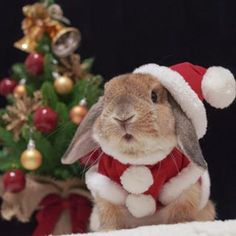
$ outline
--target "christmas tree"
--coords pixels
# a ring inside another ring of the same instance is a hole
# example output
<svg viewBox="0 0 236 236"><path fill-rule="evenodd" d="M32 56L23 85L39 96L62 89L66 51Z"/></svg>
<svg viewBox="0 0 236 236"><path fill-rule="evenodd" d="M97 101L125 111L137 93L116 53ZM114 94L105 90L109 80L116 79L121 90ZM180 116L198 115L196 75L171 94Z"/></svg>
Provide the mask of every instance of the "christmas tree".
<svg viewBox="0 0 236 236"><path fill-rule="evenodd" d="M91 70L93 59L81 60L80 55L76 53L81 38L79 30L70 26L70 21L64 16L61 8L51 0L45 0L23 7L24 20L22 22L23 37L13 45L17 48L27 53L25 62L13 64L10 75L0 81L0 95L5 97L8 105L0 111L0 170L2 181L0 185L0 191L2 199L1 213L3 218L9 220L14 217L23 222L29 221L35 211L39 211L37 217L38 225L33 235L35 236L76 232L86 232L88 219L91 211L90 195L86 189L82 180L84 169L79 163L72 165L61 165L61 159L71 140L78 126L91 106L95 103L102 92L101 88L102 80L101 76L92 74ZM60 217L66 207L73 217Z"/></svg>
<svg viewBox="0 0 236 236"><path fill-rule="evenodd" d="M14 170L21 170L24 172L30 172L36 175L47 176L62 180L81 175L82 170L79 164L66 166L61 164L61 158L70 142L73 135L77 127L87 112L87 110L97 99L101 92L100 86L102 81L101 76L94 75L90 73L93 59L86 59L82 61L79 55L75 53L80 40L80 32L69 25L69 20L63 16L61 8L51 0L37 3L23 7L23 13L25 17L22 23L24 37L15 43L15 47L28 53L24 63L17 63L13 65L9 77L2 79L0 83L0 94L6 97L9 104L1 111L0 133L2 149L0 155L0 170L5 173ZM5 185L6 190L13 187Z"/></svg>

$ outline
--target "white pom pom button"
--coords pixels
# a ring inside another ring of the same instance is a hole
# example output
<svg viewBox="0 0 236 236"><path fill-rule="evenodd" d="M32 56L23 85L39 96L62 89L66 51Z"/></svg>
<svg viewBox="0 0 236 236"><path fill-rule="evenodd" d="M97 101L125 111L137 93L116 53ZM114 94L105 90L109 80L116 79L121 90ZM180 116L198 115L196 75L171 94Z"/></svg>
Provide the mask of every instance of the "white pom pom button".
<svg viewBox="0 0 236 236"><path fill-rule="evenodd" d="M151 171L145 166L131 166L122 174L120 178L123 188L130 193L134 194L138 194L146 192L150 187L153 183L153 177Z"/></svg>
<svg viewBox="0 0 236 236"><path fill-rule="evenodd" d="M133 194L129 194L126 200L126 207L127 207L129 211L134 217L139 218L147 216L152 215L155 213L156 209L156 203L154 199L151 195L138 194L138 195Z"/></svg>

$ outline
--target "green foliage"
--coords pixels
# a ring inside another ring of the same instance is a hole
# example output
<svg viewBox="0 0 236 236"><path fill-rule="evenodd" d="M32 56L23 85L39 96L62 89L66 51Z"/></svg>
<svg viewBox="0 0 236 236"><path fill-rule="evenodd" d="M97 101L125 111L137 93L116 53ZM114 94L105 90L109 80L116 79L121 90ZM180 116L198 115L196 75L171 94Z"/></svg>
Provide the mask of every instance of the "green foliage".
<svg viewBox="0 0 236 236"><path fill-rule="evenodd" d="M60 165L62 155L63 155L71 140L76 129L76 126L70 122L68 121L69 122L62 124L64 125L60 125L54 134L54 138L52 142L54 147L55 152L56 152L58 157L59 163Z"/></svg>
<svg viewBox="0 0 236 236"><path fill-rule="evenodd" d="M53 86L51 82L44 82L41 88L41 90L43 97L43 103L48 106L54 109L56 109L58 101L58 98Z"/></svg>
<svg viewBox="0 0 236 236"><path fill-rule="evenodd" d="M5 147L1 150L0 157L0 171L4 172L14 167L15 168L20 168L20 156L21 154L24 150L26 146L26 142L23 139L18 141L17 143L14 141L12 133L8 131L2 127L0 127L0 142L3 147Z"/></svg>
<svg viewBox="0 0 236 236"><path fill-rule="evenodd" d="M83 169L78 163L70 166L64 165L61 164L61 158L70 143L73 136L77 128L70 120L69 115L69 111L73 106L78 104L81 99L86 98L88 102L89 107L96 102L102 91L101 88L102 78L99 76L91 76L88 78L80 80L74 85L72 93L66 97L57 96L52 81L48 80L44 82L41 87L41 90L43 98L43 105L48 106L55 110L58 115L58 126L51 134L43 134L37 131L32 134L36 144L36 148L40 151L43 157L43 161L41 167L32 173L40 175L50 176L59 179L67 179L76 176L78 177L82 175ZM32 113L29 118L28 124L24 125L21 133L20 140L16 142L14 141L12 133L8 131L4 128L0 126L0 144L5 148L0 153L0 171L5 171L14 167L17 168L23 169L20 162L21 153L27 148L27 144L30 137L30 125L34 124L32 123ZM0 114L4 114L6 110L0 110ZM14 98L9 98L12 104L14 102ZM31 94L35 90L31 87ZM26 86L30 88L30 84Z"/></svg>
<svg viewBox="0 0 236 236"><path fill-rule="evenodd" d="M60 102L58 102L56 106L56 111L59 115L60 113L59 118L59 124L63 124L67 122L68 122L69 117L68 112L69 112L65 104Z"/></svg>
<svg viewBox="0 0 236 236"><path fill-rule="evenodd" d="M55 3L55 0L41 0L38 2L47 3L47 6L49 6Z"/></svg>
<svg viewBox="0 0 236 236"><path fill-rule="evenodd" d="M46 55L45 53L44 60L44 71L43 80L47 81L48 80L50 81L51 80L52 82L53 78L52 74L54 70L53 69L54 65L53 67L53 62L54 58L53 58L52 54L48 53Z"/></svg>
<svg viewBox="0 0 236 236"><path fill-rule="evenodd" d="M6 99L9 105L12 105L15 101L15 99L12 94L8 94L10 95L7 95Z"/></svg>
<svg viewBox="0 0 236 236"><path fill-rule="evenodd" d="M73 106L77 105L81 99L86 98L88 102L89 107L96 102L102 91L101 88L102 80L101 76L94 76L92 75L88 78L80 80L75 84L72 92L70 95L63 97L56 94L52 81L48 80L44 82L41 87L41 90L43 98L43 105L48 106L55 110L58 115L58 126L53 132L47 135L42 134L39 132L33 132L33 137L36 143L36 147L43 154L43 162L41 167L34 172L36 174L50 176L59 179L64 179L76 176L81 176L83 169L78 163L74 165L67 166L61 164L61 158L68 146L77 128L77 126L72 123L69 118L69 111ZM23 150L25 149L30 135L29 128L26 124L22 129L21 137L25 145ZM14 164L22 168L19 162L20 152L18 155L18 163L15 159ZM5 136L9 136L8 132ZM12 135L8 138L11 139Z"/></svg>
<svg viewBox="0 0 236 236"><path fill-rule="evenodd" d="M39 132L34 132L33 134L33 138L35 141L37 149L41 152L43 159L42 165L41 166L37 171L38 173L42 172L42 174L47 174L47 170L53 170L56 156L57 156L53 146L50 142L44 135Z"/></svg>
<svg viewBox="0 0 236 236"><path fill-rule="evenodd" d="M3 126L5 122L2 120L2 116L6 113L6 109L2 109L4 108L0 109L0 126Z"/></svg>
<svg viewBox="0 0 236 236"><path fill-rule="evenodd" d="M75 85L73 91L73 95L71 105L71 107L77 105L81 99L86 98L88 103L88 107L92 107L90 106L95 103L100 95L102 94L102 89L101 91L100 87L102 83L102 77L98 75L96 76L89 76L91 77L83 80L79 80Z"/></svg>
<svg viewBox="0 0 236 236"><path fill-rule="evenodd" d="M0 127L0 142L5 145L9 147L15 146L14 145L13 137L12 133L11 133L2 127Z"/></svg>
<svg viewBox="0 0 236 236"><path fill-rule="evenodd" d="M28 78L28 75L24 64L22 63L17 63L13 65L12 68L12 77L17 80L26 79Z"/></svg>
<svg viewBox="0 0 236 236"><path fill-rule="evenodd" d="M51 53L51 41L50 37L46 34L38 41L36 48L36 51L43 54Z"/></svg>
<svg viewBox="0 0 236 236"><path fill-rule="evenodd" d="M90 72L92 68L94 62L94 58L90 58L83 60L83 63L85 71Z"/></svg>

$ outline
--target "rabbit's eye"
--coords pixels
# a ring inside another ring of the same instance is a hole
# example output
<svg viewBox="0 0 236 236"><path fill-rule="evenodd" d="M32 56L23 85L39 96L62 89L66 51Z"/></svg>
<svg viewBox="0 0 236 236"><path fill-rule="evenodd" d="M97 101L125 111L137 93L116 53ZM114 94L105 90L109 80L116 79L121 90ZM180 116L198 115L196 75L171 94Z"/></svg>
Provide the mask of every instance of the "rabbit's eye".
<svg viewBox="0 0 236 236"><path fill-rule="evenodd" d="M152 91L151 96L152 101L153 103L157 103L158 101L158 96L156 92Z"/></svg>

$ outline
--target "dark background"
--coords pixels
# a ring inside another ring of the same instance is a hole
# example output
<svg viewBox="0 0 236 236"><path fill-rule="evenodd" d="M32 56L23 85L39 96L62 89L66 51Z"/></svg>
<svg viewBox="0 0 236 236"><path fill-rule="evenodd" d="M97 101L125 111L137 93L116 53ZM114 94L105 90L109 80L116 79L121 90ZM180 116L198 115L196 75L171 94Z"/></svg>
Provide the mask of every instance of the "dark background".
<svg viewBox="0 0 236 236"><path fill-rule="evenodd" d="M113 76L131 71L136 67L142 64L153 62L168 66L179 62L186 61L205 66L220 65L229 68L236 75L236 6L235 1L211 0L147 0L143 1L121 0L93 0L60 0L56 1L62 5L66 16L71 19L74 26L80 29L83 39L79 50L82 57L95 57L94 73L102 74L107 81ZM201 142L204 155L208 162L212 181L212 198L216 204L219 219L231 219L236 217L236 139L236 107L235 103L229 108L221 111L211 108L206 104L209 122L207 134ZM24 60L25 54L12 47L14 41L22 36L20 25L22 19L21 6L35 1L17 0L3 0L1 5L0 24L0 77L7 76L10 66L15 62ZM16 222L0 222L0 232L6 231L5 235L14 235L23 236L30 235L35 225L35 219L30 223L23 225Z"/></svg>

